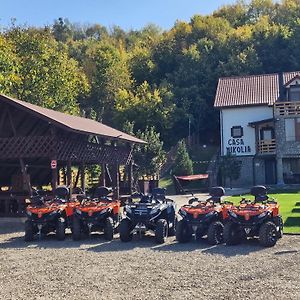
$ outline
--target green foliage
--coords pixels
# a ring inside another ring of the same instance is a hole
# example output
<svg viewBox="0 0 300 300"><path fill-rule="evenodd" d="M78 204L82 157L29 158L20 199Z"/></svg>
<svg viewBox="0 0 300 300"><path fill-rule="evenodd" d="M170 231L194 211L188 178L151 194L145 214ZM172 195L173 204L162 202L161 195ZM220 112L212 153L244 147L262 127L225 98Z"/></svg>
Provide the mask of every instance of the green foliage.
<svg viewBox="0 0 300 300"><path fill-rule="evenodd" d="M224 179L224 185L226 185L226 179L229 179L230 188L232 188L232 181L235 180L239 179L241 170L241 167L242 163L236 157L229 154L226 156L222 157L222 159L220 165L220 170L222 175Z"/></svg>
<svg viewBox="0 0 300 300"><path fill-rule="evenodd" d="M189 154L186 148L186 144L185 144L184 140L183 140L178 143L178 146L174 164L174 167L172 173L179 176L189 175L193 174L193 163L189 156Z"/></svg>
<svg viewBox="0 0 300 300"><path fill-rule="evenodd" d="M5 31L0 32L0 92L43 106L72 113L84 115L118 128L122 128L126 122L134 123L133 133L154 126L167 149L188 135L188 120L191 119L191 133L200 136L202 143L217 143L219 139L219 115L213 105L218 78L225 76L234 76L300 70L300 0L284 0L280 1L264 0L238 0L233 4L224 6L207 16L194 15L189 22L176 21L171 30L163 31L153 24L139 30L126 31L116 25L109 29L99 24L84 25L74 24L64 18L57 19L52 26L44 28L27 28L12 26Z"/></svg>
<svg viewBox="0 0 300 300"><path fill-rule="evenodd" d="M85 75L79 67L77 62L69 57L66 46L57 43L48 30L13 28L6 36L9 41L14 45L14 53L18 60L18 69L17 73L18 79L14 84L12 94L19 98L41 106L62 111L68 112L72 114L79 114L79 109L77 101L78 96L88 92L89 86Z"/></svg>
<svg viewBox="0 0 300 300"><path fill-rule="evenodd" d="M160 139L160 134L156 132L154 127L148 127L143 131L138 131L136 135L139 138L147 142L147 145L138 145L135 149L133 155L134 162L138 165L138 177L159 175L160 170L162 165L165 161L165 152L163 149L163 143Z"/></svg>

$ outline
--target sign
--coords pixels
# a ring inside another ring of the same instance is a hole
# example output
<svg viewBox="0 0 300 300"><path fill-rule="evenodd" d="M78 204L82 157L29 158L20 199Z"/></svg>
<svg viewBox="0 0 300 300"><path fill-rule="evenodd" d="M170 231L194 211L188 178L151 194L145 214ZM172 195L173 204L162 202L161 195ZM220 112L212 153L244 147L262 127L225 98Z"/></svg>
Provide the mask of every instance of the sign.
<svg viewBox="0 0 300 300"><path fill-rule="evenodd" d="M57 160L51 160L51 169L56 169L57 167Z"/></svg>
<svg viewBox="0 0 300 300"><path fill-rule="evenodd" d="M244 154L251 153L251 148L249 145L245 145L244 140L241 138L232 138L227 141L226 149L227 153L234 154Z"/></svg>

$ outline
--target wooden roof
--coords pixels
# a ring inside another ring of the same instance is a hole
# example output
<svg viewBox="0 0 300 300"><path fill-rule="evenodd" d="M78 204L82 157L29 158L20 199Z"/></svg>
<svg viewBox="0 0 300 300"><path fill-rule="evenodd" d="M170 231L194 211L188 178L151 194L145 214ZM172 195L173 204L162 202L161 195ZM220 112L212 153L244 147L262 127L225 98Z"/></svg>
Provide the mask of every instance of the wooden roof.
<svg viewBox="0 0 300 300"><path fill-rule="evenodd" d="M220 78L218 84L214 106L217 107L234 107L239 106L262 105L273 105L279 98L281 85L285 86L289 82L300 75L300 71L293 72L282 73L282 83L280 83L280 73L247 76L233 77Z"/></svg>
<svg viewBox="0 0 300 300"><path fill-rule="evenodd" d="M0 101L5 103L10 104L27 112L31 114L41 118L62 128L73 132L87 134L95 135L106 138L114 140L114 139L127 142L145 144L146 142L142 140L103 124L93 120L82 117L75 116L45 108L26 102L9 97L5 95L0 95Z"/></svg>

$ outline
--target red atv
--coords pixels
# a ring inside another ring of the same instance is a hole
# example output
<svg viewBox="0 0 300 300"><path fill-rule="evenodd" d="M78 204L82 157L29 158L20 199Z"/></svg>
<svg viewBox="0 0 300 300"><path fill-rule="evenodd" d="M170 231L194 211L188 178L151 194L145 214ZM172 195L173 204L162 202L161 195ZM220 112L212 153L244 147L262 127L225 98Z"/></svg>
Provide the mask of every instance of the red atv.
<svg viewBox="0 0 300 300"><path fill-rule="evenodd" d="M228 222L226 222L224 229L224 240L227 245L234 245L239 243L242 239L246 239L249 237L258 237L261 245L267 247L271 247L275 245L278 239L282 237L283 224L281 216L279 214L279 205L275 200L268 197L266 187L262 186L254 186L251 190L251 194L255 197L254 201L249 200L244 198L240 201L240 205L228 207L224 211L224 218L227 218Z"/></svg>
<svg viewBox="0 0 300 300"><path fill-rule="evenodd" d="M105 187L100 187L95 190L94 196L91 198L87 198L83 199L80 205L75 210L73 221L73 229L72 234L73 240L80 240L83 234L91 235L92 232L99 231L103 231L106 240L112 240L114 232L119 224L121 216L120 208L122 203L118 200L115 201L108 197L112 190Z"/></svg>
<svg viewBox="0 0 300 300"><path fill-rule="evenodd" d="M221 202L221 198L225 193L224 188L220 187L213 187L210 191L210 198L204 201L200 201L194 197L189 200L189 204L181 207L179 211L179 215L183 218L177 223L176 232L176 239L182 243L190 241L194 235L195 240L207 235L207 242L213 245L219 244L223 242L223 208L225 204Z"/></svg>
<svg viewBox="0 0 300 300"><path fill-rule="evenodd" d="M69 194L69 190L66 186L62 186L57 188L54 192L54 197L50 199L46 200L41 196L37 195L31 198L31 204L27 207L26 211L28 219L25 222L25 241L32 241L37 233L39 238L51 232L55 232L56 236L58 240L65 240L65 228L72 228L72 218L74 207L79 204L79 202L73 201L68 201Z"/></svg>

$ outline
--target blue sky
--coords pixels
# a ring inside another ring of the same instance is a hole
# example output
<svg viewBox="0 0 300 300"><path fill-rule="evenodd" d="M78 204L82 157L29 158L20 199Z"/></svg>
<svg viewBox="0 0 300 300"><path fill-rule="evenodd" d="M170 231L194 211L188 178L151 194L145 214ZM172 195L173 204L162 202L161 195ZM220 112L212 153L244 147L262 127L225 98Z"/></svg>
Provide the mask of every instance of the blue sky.
<svg viewBox="0 0 300 300"><path fill-rule="evenodd" d="M234 3L236 0L0 0L0 26L4 27L10 24L11 18L16 18L18 24L41 26L52 24L54 19L61 17L67 18L72 22L76 23L89 24L98 23L109 27L113 25L118 25L124 29L139 29L148 24L153 23L158 25L164 29L170 28L177 19L188 21L195 14L208 14L222 5L227 4Z"/></svg>

